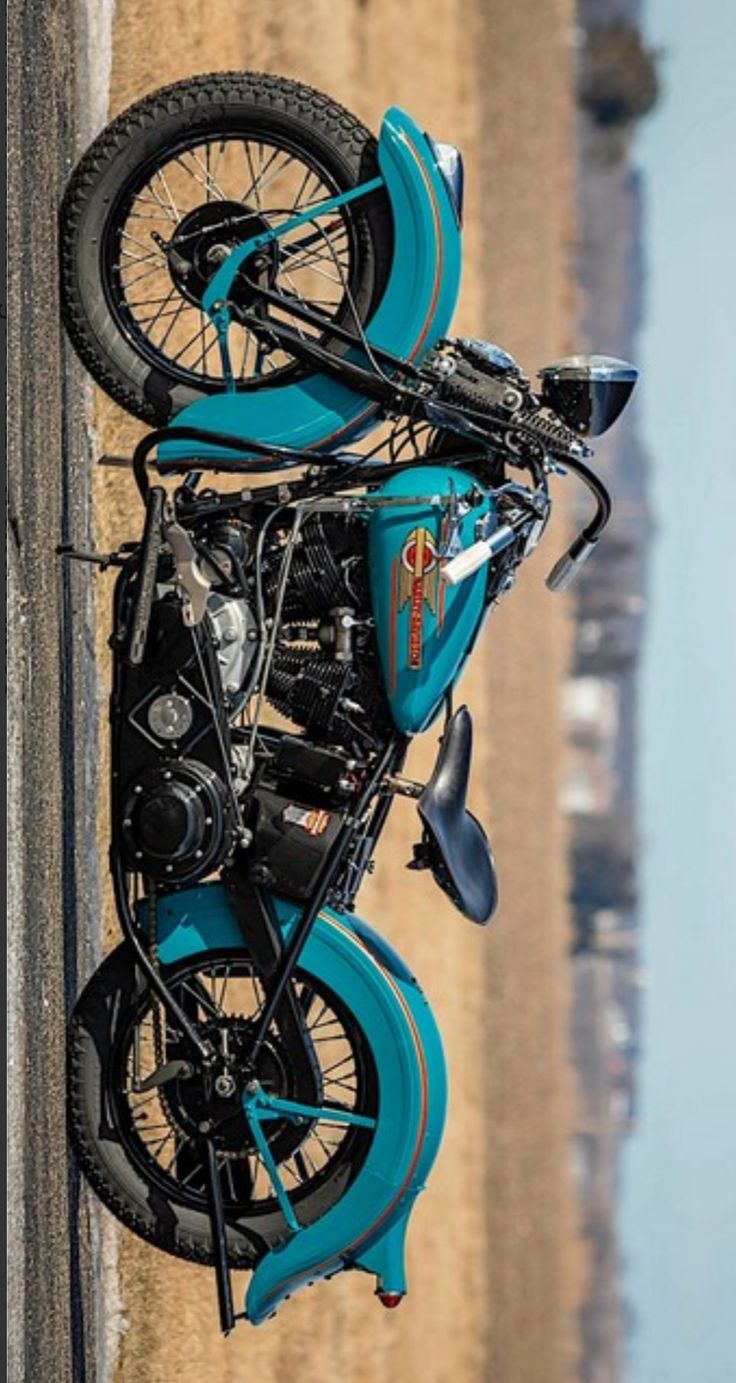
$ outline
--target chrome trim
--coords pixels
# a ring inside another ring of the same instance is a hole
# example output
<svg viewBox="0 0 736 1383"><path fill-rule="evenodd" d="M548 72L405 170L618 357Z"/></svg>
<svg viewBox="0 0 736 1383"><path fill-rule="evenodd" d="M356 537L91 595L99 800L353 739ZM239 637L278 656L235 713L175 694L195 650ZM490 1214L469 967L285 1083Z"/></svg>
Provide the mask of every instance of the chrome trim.
<svg viewBox="0 0 736 1383"><path fill-rule="evenodd" d="M427 139L435 159L437 167L447 186L456 216L458 226L462 225L464 186L464 172L462 156L458 148L452 144L435 140L427 134Z"/></svg>

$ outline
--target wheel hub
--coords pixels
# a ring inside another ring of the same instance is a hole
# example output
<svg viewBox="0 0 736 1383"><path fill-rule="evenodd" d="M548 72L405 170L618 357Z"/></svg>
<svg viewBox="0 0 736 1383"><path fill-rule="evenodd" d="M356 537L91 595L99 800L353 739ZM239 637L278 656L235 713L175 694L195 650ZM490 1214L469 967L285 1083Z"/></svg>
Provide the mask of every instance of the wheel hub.
<svg viewBox="0 0 736 1383"><path fill-rule="evenodd" d="M177 290L192 304L198 305L211 279L235 247L270 230L270 224L264 216L245 204L232 201L216 200L194 209L182 219L167 247L169 271ZM257 296L255 285L270 288L275 283L279 260L278 242L272 241L247 257L235 279L231 291L233 300L241 306L248 306Z"/></svg>
<svg viewBox="0 0 736 1383"><path fill-rule="evenodd" d="M260 1049L254 1071L245 1063L256 1032L250 1021L235 1019L227 1022L227 1061L220 1064L214 1075L198 1069L191 1075L171 1083L167 1100L171 1116L188 1135L206 1134L213 1138L218 1150L240 1157L254 1150L255 1144L243 1112L243 1096L247 1083L255 1078L267 1094L294 1098L294 1075L290 1067L287 1053L277 1039L268 1039ZM282 1159L297 1149L308 1133L309 1126L299 1126L285 1120L272 1123L268 1141L278 1136L279 1155ZM212 1022L203 1031L203 1035L218 1051L223 1049L223 1028Z"/></svg>

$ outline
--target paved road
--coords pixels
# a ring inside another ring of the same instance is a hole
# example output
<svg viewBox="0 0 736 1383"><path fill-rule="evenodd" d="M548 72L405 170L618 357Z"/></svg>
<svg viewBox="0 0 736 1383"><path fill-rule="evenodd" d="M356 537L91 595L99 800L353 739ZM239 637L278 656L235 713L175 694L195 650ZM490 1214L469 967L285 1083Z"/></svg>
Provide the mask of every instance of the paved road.
<svg viewBox="0 0 736 1383"><path fill-rule="evenodd" d="M56 221L60 193L71 165L89 134L92 117L86 56L90 37L80 0L9 0L9 220L10 276L7 316L9 341L9 572L11 659L9 674L10 791L9 954L10 1249L8 1346L10 1383L89 1383L104 1377L104 1353L100 1346L101 1297L98 1259L99 1221L68 1162L64 1126L64 1037L66 1014L100 942L93 818L97 700L91 638L91 580L85 568L68 571L53 553L60 539L84 540L89 526L89 454L82 375L63 340L58 323Z"/></svg>

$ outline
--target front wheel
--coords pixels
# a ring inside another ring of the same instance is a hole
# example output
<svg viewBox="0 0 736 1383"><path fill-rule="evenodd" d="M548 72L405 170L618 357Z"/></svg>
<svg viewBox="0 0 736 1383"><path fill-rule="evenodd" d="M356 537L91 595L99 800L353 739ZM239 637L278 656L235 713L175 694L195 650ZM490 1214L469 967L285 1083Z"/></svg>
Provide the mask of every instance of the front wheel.
<svg viewBox="0 0 736 1383"><path fill-rule="evenodd" d="M116 118L96 139L75 170L63 201L60 229L62 308L67 331L82 361L100 385L133 414L156 427L166 423L184 407L226 387L217 331L200 303L209 282L234 247L377 175L376 142L366 128L343 107L301 83L264 74L230 72L185 79L150 95ZM329 322L352 328L369 320L385 289L392 256L393 229L389 198L382 190L309 220L247 259L231 289L236 306L267 322L270 309L258 290L268 288L324 317L323 343L342 350L329 336ZM270 388L305 374L286 351L269 343L268 335L234 324L229 333L231 364L238 390ZM298 331L304 328L285 306L277 309L280 322Z"/></svg>
<svg viewBox="0 0 736 1383"><path fill-rule="evenodd" d="M242 1092L246 1077L239 1075L266 996L247 953L220 951L194 957L162 972L177 1000L210 1043L229 1054L235 1089L218 1096L197 1068L144 1091L139 1088L158 1067L190 1059L179 1032L166 1019L124 943L107 958L89 982L75 1008L70 1028L68 1098L70 1136L84 1173L106 1206L136 1234L175 1256L208 1265L214 1262L201 1129L210 1127L223 1197L230 1265L248 1269L285 1235L285 1223L262 1159L243 1116ZM348 1007L320 980L298 970L291 988L305 1029L309 1060L294 1052L275 1020L260 1053L256 1073L263 1089L274 1097L376 1117L378 1097L375 1063L365 1035ZM341 1198L356 1177L368 1153L374 1131L332 1120L327 1115L298 1125L285 1119L266 1124L269 1147L300 1223L313 1223Z"/></svg>

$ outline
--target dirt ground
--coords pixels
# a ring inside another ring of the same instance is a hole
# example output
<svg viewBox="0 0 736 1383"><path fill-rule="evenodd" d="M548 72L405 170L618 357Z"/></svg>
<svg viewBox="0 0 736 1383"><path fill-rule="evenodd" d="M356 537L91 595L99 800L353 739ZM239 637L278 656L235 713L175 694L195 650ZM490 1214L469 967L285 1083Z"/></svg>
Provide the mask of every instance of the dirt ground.
<svg viewBox="0 0 736 1383"><path fill-rule="evenodd" d="M406 955L436 1008L448 1055L451 1084L450 1121L437 1166L416 1211L409 1240L409 1297L395 1314L379 1310L366 1278L345 1276L291 1301L259 1332L243 1326L226 1342L217 1333L213 1279L202 1270L168 1260L125 1234L122 1251L122 1289L129 1329L122 1343L118 1383L203 1383L251 1376L261 1382L382 1383L390 1378L406 1383L556 1383L571 1376L576 1350L574 1315L583 1275L567 1161L574 1091L567 1053L568 971L564 824L556 806L563 753L559 695L569 650L568 608L545 592L542 578L565 539L562 513L510 599L493 616L462 689L474 712L477 731L473 807L490 828L501 876L502 906L489 932L462 921L425 877L403 873L417 829L412 807L399 805L359 909ZM110 113L165 82L199 71L251 67L294 76L329 91L376 129L387 105L403 104L427 129L462 146L466 164L465 273L456 329L500 341L533 370L573 345L575 307L568 262L574 237L571 92L573 0L305 0L208 0L117 0ZM97 475L99 545L127 537L135 501L128 478L118 471ZM137 429L106 401L98 400L98 424L103 451L127 450ZM429 770L437 746L432 732L415 749L408 769L418 777Z"/></svg>

